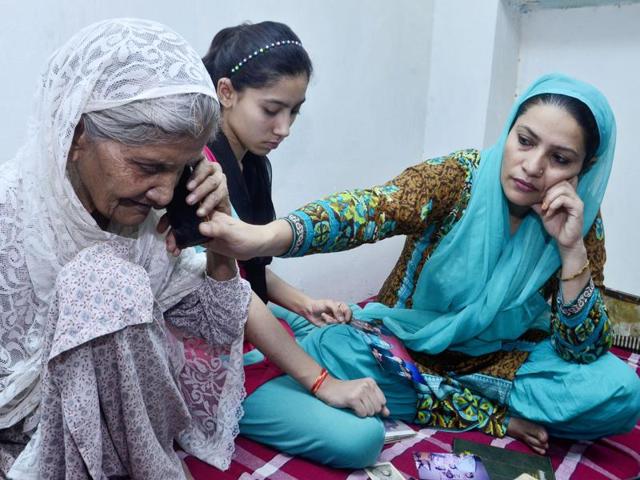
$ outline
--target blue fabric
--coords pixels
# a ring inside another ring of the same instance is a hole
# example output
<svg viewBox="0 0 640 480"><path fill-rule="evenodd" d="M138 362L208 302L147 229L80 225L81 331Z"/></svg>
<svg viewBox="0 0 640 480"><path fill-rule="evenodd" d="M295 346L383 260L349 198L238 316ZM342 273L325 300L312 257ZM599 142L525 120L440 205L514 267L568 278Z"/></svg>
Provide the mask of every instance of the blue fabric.
<svg viewBox="0 0 640 480"><path fill-rule="evenodd" d="M452 349L472 355L479 355L501 349L504 341L514 340L531 328L548 329L549 307L538 291L560 265L558 250L552 238L548 236L538 216L533 212L526 216L515 235L510 236L508 204L499 179L505 142L518 109L527 98L544 93L556 93L578 98L591 109L599 128L600 144L595 165L581 176L577 190L584 203L584 235L588 232L595 218L604 194L611 168L615 147L615 119L605 97L592 86L560 74L550 74L537 79L514 104L498 142L492 147L482 152L480 165L473 175L471 198L464 215L441 242L420 273L414 294L412 309L393 308L380 304L370 304L355 314L356 318L364 320L382 318L386 326L412 350L433 354Z"/></svg>
<svg viewBox="0 0 640 480"><path fill-rule="evenodd" d="M299 340L305 337L316 328L313 324L309 323L305 318L290 311L278 305L272 304L268 306L275 317L286 321L294 332L296 340ZM254 348L254 349L244 354L243 359L243 365L248 366L265 360L265 356L258 349Z"/></svg>
<svg viewBox="0 0 640 480"><path fill-rule="evenodd" d="M302 457L338 468L360 468L374 464L383 446L384 430L381 420L376 417L360 418L349 411L328 406L305 390L302 386L289 376L280 376L259 387L255 392L245 399L243 406L245 413L240 422L240 434L253 440L270 446L288 454Z"/></svg>
<svg viewBox="0 0 640 480"><path fill-rule="evenodd" d="M360 468L374 464L383 446L384 432L382 421L377 417L359 418L351 410L333 408L313 396L289 376L281 376L267 382L246 398L243 404L245 414L240 423L240 430L242 434L254 440L274 447L281 451L340 468ZM289 323L299 340L300 346L334 377L345 380L371 376L384 391L395 418L412 421L415 415L417 397L411 383L387 374L377 366L368 345L356 331L347 325L337 325L318 328L308 323L304 318L276 306L275 312Z"/></svg>
<svg viewBox="0 0 640 480"><path fill-rule="evenodd" d="M607 353L592 363L583 365L566 362L557 355L547 340L534 348L527 362L521 367L512 383L487 376L474 374L457 377L459 381L488 396L508 403L511 415L526 418L543 426L553 435L578 439L590 439L622 432L633 428L640 415L640 380L634 371L614 355ZM240 422L241 434L287 453L342 468L359 468L374 463L382 447L384 433L381 421L377 417L359 418L349 411L330 407L311 395L289 376L281 376L266 383L246 399L243 405L246 414ZM303 318L291 313L284 315L278 309L278 315L287 319L299 338L301 347L335 376L342 379L372 377L385 393L392 417L411 422L416 414L417 395L411 382L379 367L361 333L348 325L335 325L322 328L310 327ZM429 377L434 391L439 389L442 378L434 375ZM602 388L593 389L594 381Z"/></svg>
<svg viewBox="0 0 640 480"><path fill-rule="evenodd" d="M508 401L511 415L524 418L544 426L551 435L579 440L588 440L632 430L640 419L640 380L636 372L609 351L590 364L579 364L568 362L559 357L548 339L547 340L538 344L516 374Z"/></svg>

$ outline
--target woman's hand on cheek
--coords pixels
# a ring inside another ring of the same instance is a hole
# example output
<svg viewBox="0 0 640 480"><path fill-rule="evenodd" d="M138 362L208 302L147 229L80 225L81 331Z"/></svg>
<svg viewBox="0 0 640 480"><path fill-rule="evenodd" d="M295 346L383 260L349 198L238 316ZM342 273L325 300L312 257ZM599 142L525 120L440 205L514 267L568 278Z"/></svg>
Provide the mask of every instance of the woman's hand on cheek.
<svg viewBox="0 0 640 480"><path fill-rule="evenodd" d="M187 203L194 205L199 204L197 215L206 220L213 211L219 211L227 214L231 214L231 208L225 175L223 173L220 164L208 161L205 157L196 165L192 177L187 184L187 188L191 192L187 197Z"/></svg>
<svg viewBox="0 0 640 480"><path fill-rule="evenodd" d="M572 179L559 182L548 189L541 204L535 204L532 208L540 217L546 230L556 241L560 249L572 249L582 242L584 204L576 192L578 177L573 177Z"/></svg>

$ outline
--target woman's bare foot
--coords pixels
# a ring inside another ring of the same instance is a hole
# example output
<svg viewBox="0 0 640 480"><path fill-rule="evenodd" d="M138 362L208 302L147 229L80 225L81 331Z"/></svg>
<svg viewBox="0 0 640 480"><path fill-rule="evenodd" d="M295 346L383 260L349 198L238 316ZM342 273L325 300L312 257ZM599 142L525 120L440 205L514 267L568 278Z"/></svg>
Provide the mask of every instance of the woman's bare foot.
<svg viewBox="0 0 640 480"><path fill-rule="evenodd" d="M548 434L545 428L541 426L524 419L516 417L512 417L508 424L507 435L522 441L538 454L544 455L548 447Z"/></svg>

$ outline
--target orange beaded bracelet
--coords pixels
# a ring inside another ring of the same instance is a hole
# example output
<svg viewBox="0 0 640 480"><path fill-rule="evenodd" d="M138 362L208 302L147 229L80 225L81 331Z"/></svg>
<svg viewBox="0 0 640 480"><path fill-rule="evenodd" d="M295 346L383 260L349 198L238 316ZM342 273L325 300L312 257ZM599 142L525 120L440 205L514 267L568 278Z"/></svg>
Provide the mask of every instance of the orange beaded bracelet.
<svg viewBox="0 0 640 480"><path fill-rule="evenodd" d="M321 372L316 379L313 384L310 391L314 395L316 395L317 391L318 391L328 375L328 370L327 372L326 368L322 368Z"/></svg>

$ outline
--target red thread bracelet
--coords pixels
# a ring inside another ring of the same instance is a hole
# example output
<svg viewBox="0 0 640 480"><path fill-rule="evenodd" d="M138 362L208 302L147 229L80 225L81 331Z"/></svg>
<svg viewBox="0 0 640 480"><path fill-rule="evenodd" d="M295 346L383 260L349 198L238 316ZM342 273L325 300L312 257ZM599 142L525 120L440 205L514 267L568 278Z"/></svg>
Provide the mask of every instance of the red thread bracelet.
<svg viewBox="0 0 640 480"><path fill-rule="evenodd" d="M318 391L328 375L328 370L327 372L326 368L322 368L321 372L316 379L313 384L310 390L313 395L316 395L317 391Z"/></svg>

